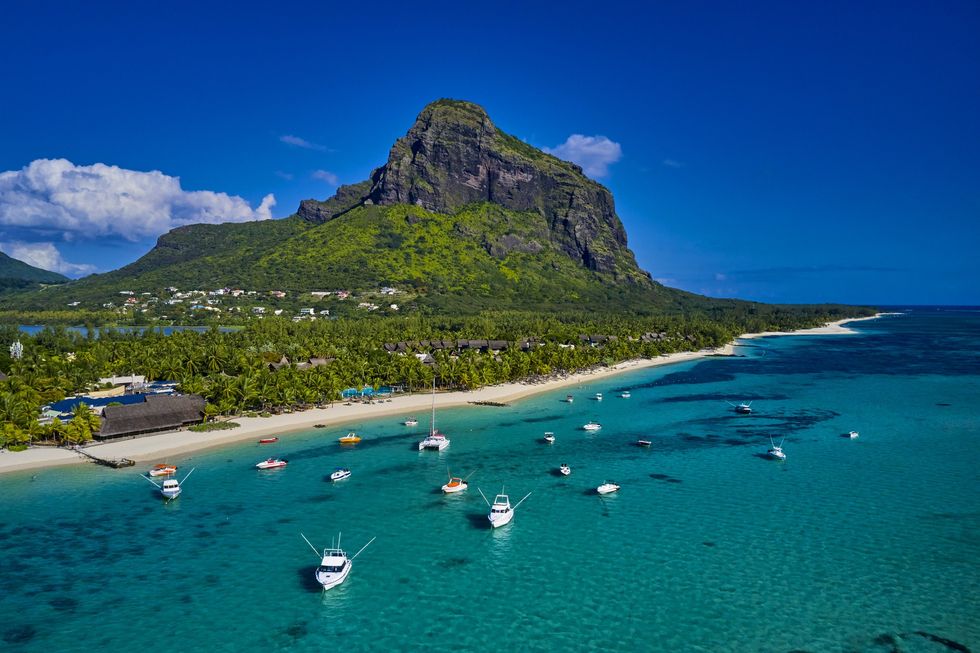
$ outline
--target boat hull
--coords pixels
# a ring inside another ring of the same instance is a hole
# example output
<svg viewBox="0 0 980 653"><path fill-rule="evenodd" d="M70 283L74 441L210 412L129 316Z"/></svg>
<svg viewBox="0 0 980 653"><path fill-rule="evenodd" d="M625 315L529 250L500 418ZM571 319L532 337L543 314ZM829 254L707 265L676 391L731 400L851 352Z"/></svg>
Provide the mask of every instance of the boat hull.
<svg viewBox="0 0 980 653"><path fill-rule="evenodd" d="M340 573L325 573L315 572L315 577L317 581L321 586L323 590L329 590L345 582L349 575L352 566L352 562L348 562Z"/></svg>
<svg viewBox="0 0 980 653"><path fill-rule="evenodd" d="M492 528L498 528L509 524L512 520L515 512L512 510L506 513L487 516Z"/></svg>
<svg viewBox="0 0 980 653"><path fill-rule="evenodd" d="M462 483L463 484L451 485L447 484L442 486L442 491L445 493L456 493L464 491L468 488L468 484Z"/></svg>

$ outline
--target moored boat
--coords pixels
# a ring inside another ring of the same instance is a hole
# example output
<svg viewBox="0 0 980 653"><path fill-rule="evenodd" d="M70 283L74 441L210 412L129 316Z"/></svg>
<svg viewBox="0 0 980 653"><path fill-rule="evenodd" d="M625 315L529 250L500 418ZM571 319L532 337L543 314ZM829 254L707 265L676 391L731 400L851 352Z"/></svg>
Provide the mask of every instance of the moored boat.
<svg viewBox="0 0 980 653"><path fill-rule="evenodd" d="M631 393L628 391L623 391L620 395L621 398L631 398Z"/></svg>
<svg viewBox="0 0 980 653"><path fill-rule="evenodd" d="M733 408L736 413L741 414L752 414L751 403L753 402L747 402L749 403L742 402L736 405L730 402L728 402Z"/></svg>
<svg viewBox="0 0 980 653"><path fill-rule="evenodd" d="M545 442L550 444L555 442L556 438L553 432L545 432L544 436L543 438Z"/></svg>
<svg viewBox="0 0 980 653"><path fill-rule="evenodd" d="M849 439L856 439L859 437L859 433L856 431L851 431L846 434Z"/></svg>
<svg viewBox="0 0 980 653"><path fill-rule="evenodd" d="M345 479L351 476L351 471L346 468L338 468L330 474L330 480L334 482Z"/></svg>
<svg viewBox="0 0 980 653"><path fill-rule="evenodd" d="M442 491L445 493L456 493L461 492L467 489L468 485L467 481L472 472L464 478L457 477L453 477L449 471L447 470L449 477L448 482L441 487Z"/></svg>
<svg viewBox="0 0 980 653"><path fill-rule="evenodd" d="M258 441L259 444L268 444L278 442L279 438L277 437L271 437L267 438L263 438Z"/></svg>
<svg viewBox="0 0 980 653"><path fill-rule="evenodd" d="M174 478L166 478L161 485L157 483L147 476L140 476L158 488L162 496L169 502L179 497L182 492L182 485L193 472L193 468L187 474L182 481L178 481Z"/></svg>
<svg viewBox="0 0 980 653"><path fill-rule="evenodd" d="M596 490L598 494L603 495L615 492L621 489L619 485L611 481L606 481L606 482L598 486Z"/></svg>
<svg viewBox="0 0 980 653"><path fill-rule="evenodd" d="M569 466L569 465L562 463L559 468L559 471L562 475L567 476L571 474L571 470Z"/></svg>
<svg viewBox="0 0 980 653"><path fill-rule="evenodd" d="M480 489L480 493L484 500L490 508L490 512L488 518L492 528L497 528L505 525L511 522L514 516L515 509L532 493L529 493L515 505L511 506L508 494L501 493L496 495L492 505Z"/></svg>
<svg viewBox="0 0 980 653"><path fill-rule="evenodd" d="M594 421L589 421L591 422L586 423L582 428L587 431L597 431L602 428L601 424Z"/></svg>
<svg viewBox="0 0 980 653"><path fill-rule="evenodd" d="M259 462L254 466L258 469L263 470L276 469L284 467L288 464L288 461L284 459L272 458L268 458L267 460Z"/></svg>
<svg viewBox="0 0 980 653"><path fill-rule="evenodd" d="M600 392L596 392L594 397L596 401L602 401L603 399L603 394Z"/></svg>
<svg viewBox="0 0 980 653"><path fill-rule="evenodd" d="M652 445L652 441L647 440L643 439L639 439L636 441L636 445L639 446L644 447L648 447Z"/></svg>
<svg viewBox="0 0 980 653"><path fill-rule="evenodd" d="M574 402L574 398L573 395L569 394L567 396L566 394L565 402L568 403L572 403Z"/></svg>
<svg viewBox="0 0 980 653"><path fill-rule="evenodd" d="M349 577L353 560L377 538L373 538L353 556L348 557L345 551L340 548L340 534L338 537L336 545L323 549L322 553L301 533L302 537L321 559L321 561L314 574L317 581L325 591L341 584Z"/></svg>
<svg viewBox="0 0 980 653"><path fill-rule="evenodd" d="M782 446L784 439L780 441L780 445L775 445L771 437L770 436L771 448L767 451L767 455L771 458L782 461L786 459L786 455L783 451Z"/></svg>
<svg viewBox="0 0 980 653"><path fill-rule="evenodd" d="M153 477L174 475L177 471L177 466L169 464L157 464L148 471L149 476Z"/></svg>
<svg viewBox="0 0 980 653"><path fill-rule="evenodd" d="M429 435L418 443L418 451L431 450L441 451L450 445L450 440L443 434L438 431L436 427L435 416L435 383L433 380L432 410L430 430Z"/></svg>
<svg viewBox="0 0 980 653"><path fill-rule="evenodd" d="M403 425L408 426L417 426L418 424L418 420L414 417L410 417L403 422Z"/></svg>
<svg viewBox="0 0 980 653"><path fill-rule="evenodd" d="M355 444L361 441L361 437L354 432L350 432L345 436L340 437L338 441L342 444Z"/></svg>

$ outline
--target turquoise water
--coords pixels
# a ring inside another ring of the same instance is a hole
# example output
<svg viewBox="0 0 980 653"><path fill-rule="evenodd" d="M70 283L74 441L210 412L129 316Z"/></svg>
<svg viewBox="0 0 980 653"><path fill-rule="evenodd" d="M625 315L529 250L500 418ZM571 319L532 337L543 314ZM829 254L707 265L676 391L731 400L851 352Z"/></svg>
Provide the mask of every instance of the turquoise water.
<svg viewBox="0 0 980 653"><path fill-rule="evenodd" d="M335 444L348 426L290 436L271 448L247 443L171 461L196 470L180 499L165 506L135 471L84 466L1 477L0 639L6 651L130 651L136 646L178 651L376 650L829 651L940 651L980 647L980 444L980 314L923 312L859 324L862 336L772 338L746 343L739 358L718 358L625 374L573 390L575 404L563 403L567 389L535 396L508 408L474 407L440 412L439 423L453 443L443 454L413 449L426 424L409 430L392 417L356 425L366 440L351 450ZM374 535L378 539L357 559L347 584L323 594L311 577L318 560L299 536L301 531L322 547L340 530L351 553ZM478 488L491 495L504 484L514 500L533 491L508 527L490 532ZM460 475L474 471L467 493L442 496L447 466ZM257 472L251 466L271 453L291 460L284 471ZM762 459L770 435L785 439L785 463ZM599 498L593 488L609 477L623 486L618 494ZM324 480L335 466L351 467L354 476L336 485ZM737 416L724 401L752 400L753 416ZM579 429L593 417L604 425L596 436ZM648 450L630 445L639 436L654 441ZM540 442L546 429L558 435L554 446ZM554 471L564 461L574 470L566 479ZM854 442L839 436L853 428L862 434ZM602 404L586 399L598 390L607 396Z"/></svg>

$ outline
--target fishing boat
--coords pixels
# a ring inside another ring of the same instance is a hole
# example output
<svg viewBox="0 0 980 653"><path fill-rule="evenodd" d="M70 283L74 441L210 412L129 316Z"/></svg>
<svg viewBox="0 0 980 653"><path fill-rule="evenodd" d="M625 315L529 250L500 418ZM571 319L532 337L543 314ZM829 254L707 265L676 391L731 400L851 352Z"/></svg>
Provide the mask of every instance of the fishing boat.
<svg viewBox="0 0 980 653"><path fill-rule="evenodd" d="M601 424L594 421L589 421L591 422L586 423L582 428L587 431L597 431L602 428Z"/></svg>
<svg viewBox="0 0 980 653"><path fill-rule="evenodd" d="M652 441L647 440L643 439L639 439L636 441L636 445L639 446L644 447L648 447L652 445Z"/></svg>
<svg viewBox="0 0 980 653"><path fill-rule="evenodd" d="M351 471L346 468L338 468L330 474L330 479L334 482L345 479L351 476Z"/></svg>
<svg viewBox="0 0 980 653"><path fill-rule="evenodd" d="M620 397L626 399L631 398L631 393L628 391L623 391L620 395Z"/></svg>
<svg viewBox="0 0 980 653"><path fill-rule="evenodd" d="M727 402L733 407L735 412L739 414L748 414L752 413L751 405L752 401L748 403L742 402L738 404L734 404L730 402Z"/></svg>
<svg viewBox="0 0 980 653"><path fill-rule="evenodd" d="M559 471L562 475L567 476L571 474L571 470L569 466L569 465L562 463L559 468Z"/></svg>
<svg viewBox="0 0 980 653"><path fill-rule="evenodd" d="M550 444L555 442L556 438L553 432L545 432L544 436L543 438L545 442Z"/></svg>
<svg viewBox="0 0 980 653"><path fill-rule="evenodd" d="M284 467L288 464L288 461L284 459L272 458L268 458L267 460L259 462L255 466L257 469L264 470L276 469Z"/></svg>
<svg viewBox="0 0 980 653"><path fill-rule="evenodd" d="M341 584L349 577L353 560L377 538L373 538L358 551L354 556L348 557L345 551L340 548L340 535L338 534L336 545L323 549L321 553L301 532L301 536L314 551L321 561L315 572L315 578L325 591Z"/></svg>
<svg viewBox="0 0 980 653"><path fill-rule="evenodd" d="M447 470L449 477L448 482L441 487L442 491L445 493L454 493L461 492L467 489L468 485L467 481L472 472L464 478L457 477L453 477L449 471Z"/></svg>
<svg viewBox="0 0 980 653"><path fill-rule="evenodd" d="M603 396L601 392L596 392L594 397L596 401L601 401L603 400Z"/></svg>
<svg viewBox="0 0 980 653"><path fill-rule="evenodd" d="M418 425L418 421L415 417L411 417L409 418L403 422L403 425L408 426L416 426Z"/></svg>
<svg viewBox="0 0 980 653"><path fill-rule="evenodd" d="M620 488L620 486L611 481L607 481L600 485L596 489L597 493L601 495L609 494L618 491Z"/></svg>
<svg viewBox="0 0 980 653"><path fill-rule="evenodd" d="M449 446L450 440L443 434L438 431L436 427L435 416L435 382L433 379L432 409L430 430L429 435L418 443L418 451L431 450L441 451Z"/></svg>
<svg viewBox="0 0 980 653"><path fill-rule="evenodd" d="M157 464L148 471L149 476L153 477L174 475L177 471L177 466L168 464Z"/></svg>
<svg viewBox="0 0 980 653"><path fill-rule="evenodd" d="M484 500L490 508L490 512L488 518L492 528L497 528L505 525L511 522L518 506L532 493L529 493L515 505L511 507L509 496L503 493L503 488L501 493L496 495L492 505L480 489L480 493Z"/></svg>
<svg viewBox="0 0 980 653"><path fill-rule="evenodd" d="M573 395L569 394L570 395L566 395L565 402L568 403L572 403L574 402L574 398Z"/></svg>
<svg viewBox="0 0 980 653"><path fill-rule="evenodd" d="M350 432L345 436L340 437L338 441L342 444L355 444L361 441L361 437L354 432Z"/></svg>
<svg viewBox="0 0 980 653"><path fill-rule="evenodd" d="M782 446L784 439L780 441L780 445L775 445L771 437L770 436L771 448L767 451L767 455L772 458L781 461L786 460L786 455L783 451Z"/></svg>
<svg viewBox="0 0 980 653"><path fill-rule="evenodd" d="M268 444L278 442L279 438L277 437L271 437L267 438L263 438L258 441L259 444Z"/></svg>
<svg viewBox="0 0 980 653"><path fill-rule="evenodd" d="M859 433L856 431L851 431L847 433L847 437L850 439L856 439L859 437Z"/></svg>
<svg viewBox="0 0 980 653"><path fill-rule="evenodd" d="M182 492L182 485L193 472L193 468L184 478L181 482L173 478L165 479L161 485L157 483L147 476L140 476L158 488L162 496L169 502L179 497Z"/></svg>

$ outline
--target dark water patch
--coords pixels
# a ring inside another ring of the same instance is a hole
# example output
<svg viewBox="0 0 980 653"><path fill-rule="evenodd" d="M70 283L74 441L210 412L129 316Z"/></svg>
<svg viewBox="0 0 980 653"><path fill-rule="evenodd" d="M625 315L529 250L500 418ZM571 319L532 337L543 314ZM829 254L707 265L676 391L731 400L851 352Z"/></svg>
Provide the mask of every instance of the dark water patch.
<svg viewBox="0 0 980 653"><path fill-rule="evenodd" d="M284 634L294 639L299 639L308 635L308 626L306 621L296 622L284 629Z"/></svg>
<svg viewBox="0 0 980 653"><path fill-rule="evenodd" d="M410 579L406 577L399 577L397 581L399 584L406 585L410 584Z"/></svg>
<svg viewBox="0 0 980 653"><path fill-rule="evenodd" d="M789 400L791 396L783 394L770 394L748 393L737 394L719 393L703 393L699 394L692 394L661 398L659 401L663 403L714 402L721 404L720 409L734 413L734 409L725 402L737 403L763 401L778 401Z"/></svg>
<svg viewBox="0 0 980 653"><path fill-rule="evenodd" d="M334 500L334 496L327 494L319 494L307 499L305 503L322 503ZM329 477L325 477L325 481L329 482Z"/></svg>
<svg viewBox="0 0 980 653"><path fill-rule="evenodd" d="M539 423L555 421L559 417L555 416L543 416L541 417L534 417L526 418L521 421L523 423Z"/></svg>
<svg viewBox="0 0 980 653"><path fill-rule="evenodd" d="M980 517L980 512L941 512L937 513L929 513L920 515L920 519L931 520L944 520L961 521L975 519Z"/></svg>
<svg viewBox="0 0 980 653"><path fill-rule="evenodd" d="M202 579L205 584L209 586L213 586L217 585L220 581L220 576L216 574L211 573L204 575Z"/></svg>
<svg viewBox="0 0 980 653"><path fill-rule="evenodd" d="M653 479L676 484L683 483L683 480L676 478L666 474L660 473L652 473L648 476Z"/></svg>
<svg viewBox="0 0 980 653"><path fill-rule="evenodd" d="M29 624L22 624L6 629L2 637L3 641L9 644L23 644L32 641L37 634L37 629L33 626Z"/></svg>
<svg viewBox="0 0 980 653"><path fill-rule="evenodd" d="M491 528L490 523L485 513L468 513L466 516L471 526L478 529L483 530Z"/></svg>
<svg viewBox="0 0 980 653"><path fill-rule="evenodd" d="M939 402L934 405L938 406L943 407L948 407L952 406L952 404L943 402Z"/></svg>
<svg viewBox="0 0 980 653"><path fill-rule="evenodd" d="M684 482L680 479L674 478L670 478L665 480L669 483L673 483L677 484L682 483Z"/></svg>
<svg viewBox="0 0 980 653"><path fill-rule="evenodd" d="M79 602L78 600L70 597L61 596L50 599L48 603L51 607L60 612L71 613L76 612L78 608Z"/></svg>
<svg viewBox="0 0 980 653"><path fill-rule="evenodd" d="M231 522L227 520L223 521L221 521L216 523L215 525L220 528L222 528L227 527L231 525Z"/></svg>
<svg viewBox="0 0 980 653"><path fill-rule="evenodd" d="M711 541L703 541L702 543L705 547L709 547L712 548L716 547L716 543Z"/></svg>
<svg viewBox="0 0 980 653"><path fill-rule="evenodd" d="M293 523L296 519L292 517L282 517L276 520L276 522L280 524L284 524Z"/></svg>
<svg viewBox="0 0 980 653"><path fill-rule="evenodd" d="M200 530L194 533L194 537L200 539L208 539L214 536L211 532L204 530Z"/></svg>
<svg viewBox="0 0 980 653"><path fill-rule="evenodd" d="M960 653L970 653L970 649L966 646L953 640L922 631L914 631L912 634L941 645L952 651L956 651ZM908 634L901 634L902 639L908 638Z"/></svg>
<svg viewBox="0 0 980 653"><path fill-rule="evenodd" d="M400 474L415 471L418 467L418 462L413 462L409 463L402 463L379 468L376 473L384 475L393 474ZM417 450L417 446L413 445L413 449Z"/></svg>
<svg viewBox="0 0 980 653"><path fill-rule="evenodd" d="M445 569L455 569L466 565L472 562L472 559L463 557L452 557L444 560L440 561L439 566Z"/></svg>

